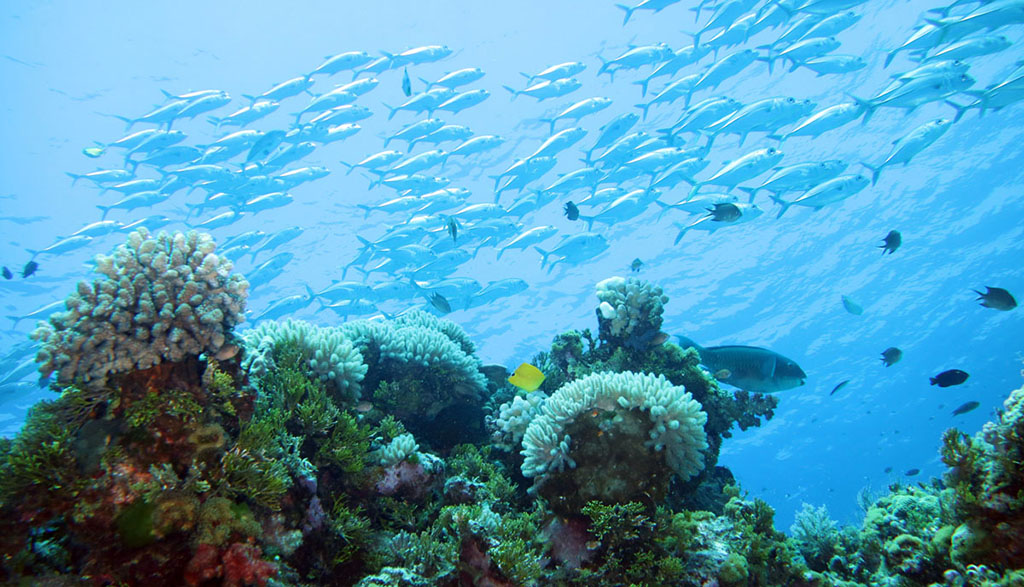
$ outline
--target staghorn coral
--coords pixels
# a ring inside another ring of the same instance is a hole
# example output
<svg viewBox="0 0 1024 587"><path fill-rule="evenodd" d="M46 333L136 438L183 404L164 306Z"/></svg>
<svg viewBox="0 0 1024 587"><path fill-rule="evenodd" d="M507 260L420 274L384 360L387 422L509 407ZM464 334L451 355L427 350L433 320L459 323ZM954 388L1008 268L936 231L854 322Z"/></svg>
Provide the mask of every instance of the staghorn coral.
<svg viewBox="0 0 1024 587"><path fill-rule="evenodd" d="M225 343L230 330L243 320L248 283L243 277L231 273L231 262L215 254L216 245L209 235L194 232L169 234L161 231L154 239L145 228L139 228L109 256L96 256L94 269L103 276L91 283L79 282L77 289L65 302L66 310L51 315L48 322L41 322L31 336L43 344L37 356L40 373L45 377L56 371L58 383L66 384L79 379L91 387L102 387L109 375L148 368L166 361L178 362L189 355L216 354Z"/></svg>

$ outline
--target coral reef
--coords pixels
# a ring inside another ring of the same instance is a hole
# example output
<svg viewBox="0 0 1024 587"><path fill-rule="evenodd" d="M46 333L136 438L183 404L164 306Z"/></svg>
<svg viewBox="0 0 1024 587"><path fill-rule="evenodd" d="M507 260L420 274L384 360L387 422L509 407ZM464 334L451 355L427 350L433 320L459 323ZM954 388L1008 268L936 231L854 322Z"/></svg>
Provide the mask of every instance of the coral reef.
<svg viewBox="0 0 1024 587"><path fill-rule="evenodd" d="M523 435L523 475L537 478L539 490L558 510L572 512L590 500L597 499L620 503L637 499L646 493L657 502L665 495L672 473L685 482L701 471L704 465L702 451L708 447L704 427L707 417L699 405L683 388L674 386L663 377L627 372L618 373L596 373L564 385L545 401Z"/></svg>
<svg viewBox="0 0 1024 587"><path fill-rule="evenodd" d="M488 424L493 430L493 441L497 446L510 451L517 450L530 423L540 413L541 407L547 398L546 393L534 391L523 395L516 395L511 400L500 405L497 410L497 416L488 418Z"/></svg>
<svg viewBox="0 0 1024 587"><path fill-rule="evenodd" d="M277 344L292 344L299 348L310 371L332 386L339 398L352 402L360 398L360 383L368 370L361 355L341 329L317 326L303 321L287 320L283 322L264 321L256 328L243 333L246 349L241 364L248 372L250 377L258 378L273 370L272 351Z"/></svg>
<svg viewBox="0 0 1024 587"><path fill-rule="evenodd" d="M668 297L663 294L662 288L636 278L611 277L596 284L596 291L600 304L597 312L599 321L601 339L614 342L618 341L627 346L639 349L645 348L658 337L661 329L664 306L668 301Z"/></svg>
<svg viewBox="0 0 1024 587"><path fill-rule="evenodd" d="M368 367L363 387L374 390L371 400L377 408L397 418L422 442L428 442L432 448L446 449L461 442L481 440L485 437L484 414L481 406L488 387L487 379L481 371L482 363L474 354L474 346L465 333L457 324L417 310L388 321L358 320L345 323L340 328L357 347Z"/></svg>
<svg viewBox="0 0 1024 587"><path fill-rule="evenodd" d="M241 276L231 273L231 262L214 254L216 246L210 236L194 232L169 234L161 231L154 239L145 228L138 228L110 256L98 255L95 260L95 271L103 276L90 284L83 281L66 301L66 311L54 313L47 322L41 322L32 336L44 344L37 357L40 373L45 377L56 371L58 381L63 384L79 381L94 387L102 387L108 375L150 368L165 361L182 361L186 356L204 353L215 355L225 345L229 331L243 320L248 284Z"/></svg>
<svg viewBox="0 0 1024 587"><path fill-rule="evenodd" d="M1024 487L1024 386L1012 392L1005 402L995 421L989 422L972 438L955 430L946 431L942 453L943 460L950 468L945 480L955 498L952 505L961 521L951 536L951 559L961 566L968 562L980 563L1000 569L1021 568L1024 564Z"/></svg>
<svg viewBox="0 0 1024 587"><path fill-rule="evenodd" d="M862 499L866 514L861 528L837 527L825 509L805 504L787 536L775 529L769 504L745 497L729 470L716 464L723 440L772 416L776 397L722 390L698 365L696 353L667 342L659 335L666 296L649 283L618 279L601 282L598 339L587 330L564 332L532 360L547 376L539 391L524 392L507 383L505 367L481 365L471 341L457 324L417 311L393 319L320 327L300 322L266 323L234 339L246 283L215 257L208 236L137 234L100 265L106 278L69 299L68 312L42 329L41 368L61 370L53 387L60 397L34 406L20 435L0 441L0 580L9 584L445 586L621 585L980 586L1024 585L1024 388L1011 394L998 418L972 438L953 429L944 438L945 479L892 488L883 496ZM97 327L96 316L114 316L137 329L166 323L150 338L110 332L104 349L134 349L131 363L81 341ZM113 275L133 287L111 298ZM148 301L174 295L157 313L148 312ZM157 280L154 267L174 265L174 275Z"/></svg>

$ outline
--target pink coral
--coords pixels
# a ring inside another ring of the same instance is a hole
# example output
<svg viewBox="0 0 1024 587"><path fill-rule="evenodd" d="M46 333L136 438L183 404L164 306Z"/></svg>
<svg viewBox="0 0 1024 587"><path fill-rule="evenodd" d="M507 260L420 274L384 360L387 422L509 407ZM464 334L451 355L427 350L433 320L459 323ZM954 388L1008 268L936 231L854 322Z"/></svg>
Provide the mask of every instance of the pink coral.
<svg viewBox="0 0 1024 587"><path fill-rule="evenodd" d="M277 575L277 566L260 558L261 552L258 546L235 542L222 552L215 546L208 544L201 544L186 567L185 576L186 583L191 586L198 586L211 579L222 577L224 587L240 587L244 585L255 585L262 587L266 584L267 579Z"/></svg>
<svg viewBox="0 0 1024 587"><path fill-rule="evenodd" d="M426 492L432 480L432 475L426 471L422 465L418 463L414 464L404 460L384 468L380 478L375 485L375 489L382 495L390 496L399 495L406 498L415 500L421 498Z"/></svg>
<svg viewBox="0 0 1024 587"><path fill-rule="evenodd" d="M568 568L579 568L594 558L594 551L589 547L595 538L589 531L587 522L578 517L562 518L554 518L543 531L551 545L551 556Z"/></svg>

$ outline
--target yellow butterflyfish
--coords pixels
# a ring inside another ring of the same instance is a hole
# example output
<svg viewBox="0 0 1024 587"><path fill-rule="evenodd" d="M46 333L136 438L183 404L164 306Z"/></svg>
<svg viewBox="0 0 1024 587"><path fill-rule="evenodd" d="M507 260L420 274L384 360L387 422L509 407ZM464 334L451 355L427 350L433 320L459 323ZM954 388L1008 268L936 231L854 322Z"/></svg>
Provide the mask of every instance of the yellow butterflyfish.
<svg viewBox="0 0 1024 587"><path fill-rule="evenodd" d="M539 388L545 378L544 374L536 367L528 363L522 363L508 379L510 383L518 387L527 391L533 391Z"/></svg>

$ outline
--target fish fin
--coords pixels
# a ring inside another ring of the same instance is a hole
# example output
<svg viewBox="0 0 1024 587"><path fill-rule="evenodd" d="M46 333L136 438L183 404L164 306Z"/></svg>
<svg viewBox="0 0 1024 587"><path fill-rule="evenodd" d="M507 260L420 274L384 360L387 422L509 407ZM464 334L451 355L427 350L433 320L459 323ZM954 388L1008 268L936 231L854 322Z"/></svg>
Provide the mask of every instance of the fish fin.
<svg viewBox="0 0 1024 587"><path fill-rule="evenodd" d="M872 115L877 107L869 100L865 100L847 92L846 95L865 111L862 125L866 125Z"/></svg>
<svg viewBox="0 0 1024 587"><path fill-rule="evenodd" d="M641 119L645 121L648 113L648 110L651 104L649 103L643 103L639 104L635 104L634 106L641 109L643 113Z"/></svg>
<svg viewBox="0 0 1024 587"><path fill-rule="evenodd" d="M105 220L106 216L112 208L111 206L105 206L97 205L96 207L102 211L101 220Z"/></svg>
<svg viewBox="0 0 1024 587"><path fill-rule="evenodd" d="M678 245L678 244L692 225L682 226L673 243L674 245Z"/></svg>
<svg viewBox="0 0 1024 587"><path fill-rule="evenodd" d="M656 133L657 132L663 135L663 140L665 140L670 146L674 146L674 141L677 134L674 128L670 127L671 128L656 129Z"/></svg>
<svg viewBox="0 0 1024 587"><path fill-rule="evenodd" d="M689 338L681 335L675 335L678 341L678 345L683 349L693 348L700 354L704 353L704 348L697 344L696 342Z"/></svg>
<svg viewBox="0 0 1024 587"><path fill-rule="evenodd" d="M781 208L777 216L777 219L781 218L782 216L788 209L792 204L791 202L788 202L775 195L770 196L772 201L781 206Z"/></svg>
<svg viewBox="0 0 1024 587"><path fill-rule="evenodd" d="M657 217L656 221L660 221L661 219L668 210L674 208L674 206L669 204L664 203L657 199L653 202L661 208L661 209Z"/></svg>
<svg viewBox="0 0 1024 587"><path fill-rule="evenodd" d="M113 117L126 122L126 127L125 132L129 131L136 121L132 119L118 115L112 115Z"/></svg>
<svg viewBox="0 0 1024 587"><path fill-rule="evenodd" d="M520 92L509 86L505 85L501 86L512 94L512 96L511 100L514 101L517 96L518 96Z"/></svg>
<svg viewBox="0 0 1024 587"><path fill-rule="evenodd" d="M382 103L389 111L388 120L391 120L397 111L397 108L392 107L386 103Z"/></svg>
<svg viewBox="0 0 1024 587"><path fill-rule="evenodd" d="M641 86L642 92L641 97L645 97L648 90L648 85L651 80L650 78L646 78L643 80L633 82L633 84Z"/></svg>
<svg viewBox="0 0 1024 587"><path fill-rule="evenodd" d="M866 168L872 172L872 186L876 185L877 181L884 166L884 164L880 165L876 167L863 162L859 164Z"/></svg>
<svg viewBox="0 0 1024 587"><path fill-rule="evenodd" d="M945 103L955 109L956 113L953 122L959 121L963 116L973 105L963 106L955 103L950 100L945 100ZM985 107L984 106L984 100L981 100L982 106L980 110L979 117L984 114Z"/></svg>
<svg viewBox="0 0 1024 587"><path fill-rule="evenodd" d="M624 26L627 24L636 8L621 4L615 4L615 6L621 9L625 12L624 19L622 25Z"/></svg>
<svg viewBox="0 0 1024 587"><path fill-rule="evenodd" d="M363 250L371 250L375 248L374 244L363 237L357 235L356 237L363 245Z"/></svg>
<svg viewBox="0 0 1024 587"><path fill-rule="evenodd" d="M754 188L738 187L739 190L747 193L749 197L748 203L753 203L756 193L762 188Z"/></svg>
<svg viewBox="0 0 1024 587"><path fill-rule="evenodd" d="M547 259L551 254L551 252L545 251L538 246L532 247L542 255L542 260L541 269L544 269L545 265L546 265Z"/></svg>
<svg viewBox="0 0 1024 587"><path fill-rule="evenodd" d="M241 94L241 96L249 100L250 100L250 105L258 100L258 97L252 95L246 94Z"/></svg>
<svg viewBox="0 0 1024 587"><path fill-rule="evenodd" d="M897 49L889 52L886 56L884 63L883 68L887 68L891 63L895 57L899 50Z"/></svg>

